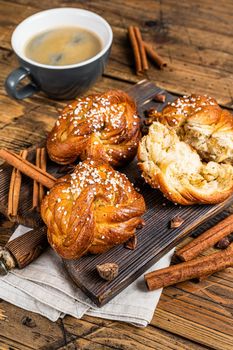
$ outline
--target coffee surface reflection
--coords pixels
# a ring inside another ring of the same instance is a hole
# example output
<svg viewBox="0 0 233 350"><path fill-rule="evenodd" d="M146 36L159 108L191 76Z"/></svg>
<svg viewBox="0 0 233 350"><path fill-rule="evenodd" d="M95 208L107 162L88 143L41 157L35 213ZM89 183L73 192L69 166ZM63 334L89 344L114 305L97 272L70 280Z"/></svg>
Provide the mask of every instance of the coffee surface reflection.
<svg viewBox="0 0 233 350"><path fill-rule="evenodd" d="M25 46L25 53L26 57L36 62L43 64L55 66L62 66L76 64L89 59L99 53L102 48L102 44L100 38L94 33L83 28L75 27L61 27L59 28L40 33L30 39L28 43Z"/></svg>

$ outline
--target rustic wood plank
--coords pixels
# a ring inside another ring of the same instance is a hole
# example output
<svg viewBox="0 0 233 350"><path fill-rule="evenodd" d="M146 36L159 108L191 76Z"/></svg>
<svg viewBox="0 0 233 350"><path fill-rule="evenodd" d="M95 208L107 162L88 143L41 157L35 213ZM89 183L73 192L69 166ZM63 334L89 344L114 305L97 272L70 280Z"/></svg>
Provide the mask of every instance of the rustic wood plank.
<svg viewBox="0 0 233 350"><path fill-rule="evenodd" d="M180 317L173 313L173 310L166 311L158 308L155 313L154 317L156 320L156 326L161 328L165 328L167 331L186 337L189 339L204 345L212 349L221 350L232 350L233 344L233 340L232 336L227 335L223 336L221 332L213 330L212 329L210 333L208 328L197 323L191 321L183 317ZM154 319L153 319L151 324L154 324Z"/></svg>
<svg viewBox="0 0 233 350"><path fill-rule="evenodd" d="M203 350L206 348L175 335L169 335L166 331L160 330L150 326L145 329L138 328L125 324L86 316L81 320L77 320L71 317L67 317L62 321L64 326L64 335L61 328L61 322L52 323L40 316L12 306L6 302L2 302L1 305L8 315L8 322L4 321L0 321L0 345L5 346L5 348L10 350L10 348L23 350L36 349L44 350L67 349L72 349L76 347L79 349L105 349L140 350L151 349L165 350L169 349L180 350ZM34 329L27 327L21 323L23 317L30 316L35 323ZM21 334L25 335L22 340Z"/></svg>
<svg viewBox="0 0 233 350"><path fill-rule="evenodd" d="M147 78L155 81L161 87L173 92L181 94L194 92L207 93L217 98L218 102L229 107L233 107L232 66L233 47L232 42L232 37L228 35L233 29L231 11L232 7L231 3L224 4L224 9L215 2L211 7L209 3L204 5L199 2L182 4L170 0L166 0L161 3L148 1L147 6L150 10L145 13L144 7L140 6L140 1L125 3L118 1L106 3L102 1L78 3L78 6L93 10L105 16L113 27L114 35L114 40L111 57L105 75L127 81L136 82L140 79L134 73L132 54L127 38L127 25L139 23L146 40L157 43L157 49L168 61L169 67L161 72L153 66L147 74ZM9 3L0 19L0 29L4 18L12 12L12 8L16 6L18 16L10 16L10 27L7 28L7 34L3 35L3 47L10 49L9 32L21 19L25 17L23 4L28 4L26 14L35 12L39 10L60 5L57 0L53 0L49 4L45 1L34 3L22 1L17 4ZM147 21L155 20L156 25L152 27L146 26ZM66 5L78 7L76 2L68 1ZM221 19L224 14L224 21ZM221 76L221 84L219 79Z"/></svg>
<svg viewBox="0 0 233 350"><path fill-rule="evenodd" d="M138 349L139 350L151 349L162 350L168 349L181 350L185 349L189 350L196 349L204 349L201 345L199 346L189 341L176 336L168 337L167 331L163 331L150 326L145 329L137 328L123 323L117 322L107 323L95 325L91 328L91 332L84 335L83 330L86 326L86 321L93 322L93 318L86 317L82 320L78 321L79 325L78 328L71 318L67 316L64 321L65 330L70 334L76 335L79 339L81 336L97 344L102 344L102 346L109 346L115 349L130 350Z"/></svg>
<svg viewBox="0 0 233 350"><path fill-rule="evenodd" d="M179 94L193 91L211 94L222 104L232 107L232 22L233 5L232 0L217 1L209 0L195 0L191 2L178 2L174 0L152 1L134 1L120 1L108 2L101 0L97 1L66 1L65 6L83 7L95 11L106 18L113 27L115 41L114 42L111 57L105 77L93 87L92 91L104 91L110 86L124 88L140 79L134 75L133 62L126 35L126 29L129 24L139 24L144 38L155 43L158 52L168 60L169 68L161 72L153 67L148 76L162 87ZM199 285L189 282L165 289L150 327L147 328L152 335L140 330L142 338L137 335L139 341L156 342L156 336L161 349L177 348L198 349L198 345L192 342L182 345L183 336L204 345L200 348L228 349L232 347L232 298L229 294L232 290L233 273L232 268L210 277ZM41 9L65 5L57 0L40 0L39 2L27 0L17 0L15 1L0 1L0 82L0 98L3 102L0 106L1 121L0 128L0 144L15 150L23 148L44 136L56 115L56 107L61 105L54 101L48 100L41 94L24 101L14 101L6 96L3 85L6 76L18 64L10 46L10 37L15 26L27 16ZM42 347L51 349L52 343L55 348L66 348L60 327L35 314L30 314L37 319L40 336L31 329L22 327L15 313L22 316L28 313L4 302L3 306L12 325L3 326L0 322L0 348L4 346L8 349L38 349ZM86 324L84 329L89 329L98 323L100 329L93 333L73 341L67 336L71 346L83 349L112 348L117 344L118 348L128 342L133 333L137 332L133 326L122 327L126 342L119 343L115 338L120 330L121 323L104 323L105 328L101 328L102 320L84 317ZM106 345L104 330L111 329L110 346ZM1 242L5 242L11 232L0 231ZM34 117L38 127L41 119L42 127L38 130L32 127ZM79 328L79 321L69 318L69 323L74 323L74 327ZM21 344L22 334L27 334L25 343ZM54 333L54 338L48 340L49 332ZM151 27L146 25L147 21L155 22ZM165 333L160 335L158 327ZM117 333L111 333L117 327ZM13 144L9 141L12 136ZM66 328L66 317L64 323Z"/></svg>
<svg viewBox="0 0 233 350"><path fill-rule="evenodd" d="M25 346L21 344L20 345L10 339L6 339L6 338L0 336L0 349L3 350L30 350L33 348L26 346Z"/></svg>
<svg viewBox="0 0 233 350"><path fill-rule="evenodd" d="M63 347L59 348L56 349L59 350L76 350L74 349L83 350L105 350L118 349L120 348L116 348L111 345L112 346L107 346L100 343L95 343L97 342L87 340L87 339L80 338L76 340L70 343L69 343Z"/></svg>
<svg viewBox="0 0 233 350"><path fill-rule="evenodd" d="M39 349L44 346L45 347L51 344L55 344L58 348L64 345L64 340L62 331L58 323L54 323L45 318L41 316L16 307L10 304L5 302L1 302L1 309L3 309L8 317L7 321L0 321L0 339L2 343L11 346L12 343L16 348L24 350L33 349ZM35 323L35 327L31 328L26 326L27 325L22 324L22 319L25 317L30 317L33 321Z"/></svg>
<svg viewBox="0 0 233 350"><path fill-rule="evenodd" d="M227 31L231 28L231 16L233 8L231 0L224 1L224 7L219 0L219 2L195 0L191 4L190 2L178 3L173 0L154 1L146 0L144 2L144 6L140 6L142 5L140 0L135 0L132 4L130 1L124 2L121 0L116 0L113 2L97 1L84 1L86 2L78 1L65 1L69 6L85 8L95 11L98 11L106 16L110 13L112 17L113 14L113 9L118 16L117 26L118 24L135 17L140 24L153 16L161 22L165 26L171 23L178 23L187 27L191 26L203 29L208 28L209 31L217 33L221 32L225 35L231 32ZM62 6L58 0L51 0L48 5L47 0L42 0L39 2L33 3L33 7L39 9L43 9ZM29 0L15 0L19 4L32 6L32 2ZM224 21L222 21L216 26L216 21L220 16L224 16ZM170 20L168 24L165 22L168 17Z"/></svg>
<svg viewBox="0 0 233 350"><path fill-rule="evenodd" d="M233 76L232 74L221 72L217 69L201 65L197 62L188 62L184 60L180 60L179 57L172 56L170 46L168 46L162 50L166 50L170 56L170 58L162 53L160 48L157 49L158 53L168 60L168 67L161 71L153 67L147 72L146 77L151 80L156 82L158 86L172 92L180 94L198 93L205 94L209 94L217 99L220 104L232 107L233 88L231 83ZM111 58L106 70L106 74L112 77L117 74L121 79L135 82L139 80L140 78L134 75L133 60L132 53L127 43L126 36L126 30L117 30L117 36L115 41L115 45L113 45ZM187 49L183 50L182 47L174 48L172 52L176 52L178 51L183 54L186 50L186 54L190 57L196 57L193 53L195 49L190 50L190 49L187 45ZM118 46L122 45L123 41L125 46L125 51L120 51ZM221 75L221 84L218 83Z"/></svg>
<svg viewBox="0 0 233 350"><path fill-rule="evenodd" d="M4 337L0 336L0 349L3 350L29 350L33 349L33 348L26 346L10 339L8 339Z"/></svg>
<svg viewBox="0 0 233 350"><path fill-rule="evenodd" d="M172 306L172 312L179 317L186 319L204 326L211 329L208 331L216 330L220 332L224 339L224 336L232 335L232 297L228 299L227 294L223 305L223 298L219 295L219 291L209 289L204 283L211 284L209 279L200 285L191 286L186 283L186 287L182 284L164 291L160 303L158 307L164 311L168 311L168 313ZM220 285L219 288L223 294L226 294L227 289ZM232 293L232 289L228 288L228 294Z"/></svg>

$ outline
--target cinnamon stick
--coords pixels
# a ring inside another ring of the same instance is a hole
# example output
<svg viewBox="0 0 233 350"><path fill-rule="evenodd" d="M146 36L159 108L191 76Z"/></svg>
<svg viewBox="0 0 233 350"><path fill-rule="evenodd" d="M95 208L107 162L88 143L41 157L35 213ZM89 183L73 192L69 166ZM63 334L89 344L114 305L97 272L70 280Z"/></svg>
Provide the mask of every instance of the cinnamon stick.
<svg viewBox="0 0 233 350"><path fill-rule="evenodd" d="M144 41L143 40L144 47L147 54L152 60L154 62L158 65L160 69L161 69L166 66L167 66L167 63L163 60L161 56L156 53L156 52L152 47L152 46Z"/></svg>
<svg viewBox="0 0 233 350"><path fill-rule="evenodd" d="M129 26L128 31L128 33L131 45L133 50L135 62L136 69L136 73L137 75L141 73L142 71L142 63L139 48L137 40L135 33L134 28L133 26Z"/></svg>
<svg viewBox="0 0 233 350"><path fill-rule="evenodd" d="M40 157L40 168L44 171L46 172L47 168L47 163L46 165L47 160L46 157L46 153L45 148L41 148ZM40 204L43 198L45 193L44 186L41 184L39 184L39 198Z"/></svg>
<svg viewBox="0 0 233 350"><path fill-rule="evenodd" d="M28 176L45 186L45 187L50 188L55 184L56 180L53 176L24 159L18 155L6 150L0 149L0 158L1 158L11 165L18 169L23 173Z"/></svg>
<svg viewBox="0 0 233 350"><path fill-rule="evenodd" d="M14 214L12 214L13 212L13 196L15 184L16 176L16 170L18 169L14 168L13 168L11 176L10 184L9 188L8 201L8 207L7 214L9 218Z"/></svg>
<svg viewBox="0 0 233 350"><path fill-rule="evenodd" d="M33 196L32 205L32 209L35 209L39 207L39 184L35 179L33 182ZM40 169L40 153L41 149L39 148L37 148L36 151L36 167L37 165Z"/></svg>
<svg viewBox="0 0 233 350"><path fill-rule="evenodd" d="M139 27L135 26L134 29L135 34L138 45L140 55L141 59L142 67L143 72L144 70L148 70L148 63L145 48L143 44L143 42L141 34Z"/></svg>
<svg viewBox="0 0 233 350"><path fill-rule="evenodd" d="M233 242L228 248L222 251L206 256L197 258L193 260L185 262L152 272L145 275L145 280L149 290L154 290L188 280L200 277L204 275L209 275L226 268L233 266Z"/></svg>
<svg viewBox="0 0 233 350"><path fill-rule="evenodd" d="M232 214L223 220L213 227L209 229L189 243L176 252L176 256L183 261L188 261L194 258L200 254L200 253L213 246L224 237L229 235L229 234L233 232L233 214Z"/></svg>
<svg viewBox="0 0 233 350"><path fill-rule="evenodd" d="M10 219L16 217L18 212L19 200L20 195L21 183L22 178L21 173L18 169L14 168L13 167L11 178L9 191L8 200L8 207L7 214ZM20 152L20 156L24 159L26 159L27 155L27 150L24 150Z"/></svg>
<svg viewBox="0 0 233 350"><path fill-rule="evenodd" d="M33 185L33 204L32 209L38 209L40 206L40 204L44 196L44 189L43 185L34 180ZM45 171L46 171L46 157L45 148L37 148L36 151L36 166Z"/></svg>

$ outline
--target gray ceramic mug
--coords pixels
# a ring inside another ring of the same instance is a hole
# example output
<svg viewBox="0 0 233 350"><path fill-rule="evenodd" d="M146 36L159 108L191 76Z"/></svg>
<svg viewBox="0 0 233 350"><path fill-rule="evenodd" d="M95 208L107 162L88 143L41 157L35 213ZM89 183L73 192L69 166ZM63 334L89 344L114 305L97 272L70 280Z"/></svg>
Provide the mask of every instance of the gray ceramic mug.
<svg viewBox="0 0 233 350"><path fill-rule="evenodd" d="M110 25L103 18L96 14L86 10L74 8L58 8L39 12L29 17L19 24L13 33L11 42L13 49L19 60L20 67L10 73L6 80L5 85L6 90L9 95L17 99L23 99L32 95L38 91L42 91L52 98L57 99L72 99L87 90L103 72L110 52L113 35ZM85 61L75 64L63 66L56 66L41 64L30 59L25 56L25 49L26 45L31 38L41 32L64 26L75 26L87 29L97 34L102 43L102 50L95 56ZM26 77L30 79L31 83L20 88L20 82Z"/></svg>

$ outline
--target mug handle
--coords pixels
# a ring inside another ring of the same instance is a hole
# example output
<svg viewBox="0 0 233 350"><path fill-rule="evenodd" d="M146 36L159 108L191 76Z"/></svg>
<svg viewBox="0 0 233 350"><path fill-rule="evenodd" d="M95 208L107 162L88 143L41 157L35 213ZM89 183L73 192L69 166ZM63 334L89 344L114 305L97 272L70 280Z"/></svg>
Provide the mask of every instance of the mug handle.
<svg viewBox="0 0 233 350"><path fill-rule="evenodd" d="M19 67L10 73L5 82L5 88L8 94L12 97L16 99L23 99L31 96L35 93L39 91L41 89L33 82L32 82L18 89L17 88L18 84L25 78L30 76L30 71L27 69L23 67Z"/></svg>

